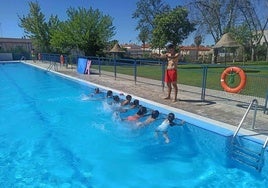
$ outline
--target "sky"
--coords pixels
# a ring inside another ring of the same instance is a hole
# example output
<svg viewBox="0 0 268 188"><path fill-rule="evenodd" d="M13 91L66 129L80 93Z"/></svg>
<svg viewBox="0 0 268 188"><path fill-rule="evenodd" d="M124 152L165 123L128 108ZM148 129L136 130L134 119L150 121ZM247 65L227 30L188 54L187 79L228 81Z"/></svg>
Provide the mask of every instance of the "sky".
<svg viewBox="0 0 268 188"><path fill-rule="evenodd" d="M118 40L120 44L129 43L141 44L141 42L137 40L138 35L138 31L135 30L138 20L132 18L132 14L136 9L136 4L139 0L37 0L41 8L41 12L45 15L47 20L52 15L58 15L59 19L62 21L67 19L66 10L71 7L74 8L82 7L87 8L91 7L94 9L99 9L103 14L108 15L113 18L113 24L116 29L116 34L112 39ZM24 32L22 28L19 27L19 17L26 16L29 12L29 0L1 0L0 5L0 37L9 38L20 38L24 36ZM172 7L179 5L183 5L184 1L188 0L166 0L164 1ZM193 44L193 36L191 36L183 42L184 45L189 45ZM206 44L212 43L207 41ZM35 0L31 1L35 3Z"/></svg>

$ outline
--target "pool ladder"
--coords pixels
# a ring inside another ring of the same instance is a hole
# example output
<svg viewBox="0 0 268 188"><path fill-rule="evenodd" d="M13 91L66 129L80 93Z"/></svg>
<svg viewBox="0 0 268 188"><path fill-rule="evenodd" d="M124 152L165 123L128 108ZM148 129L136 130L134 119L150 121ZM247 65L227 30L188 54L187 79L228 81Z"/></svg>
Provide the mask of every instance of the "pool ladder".
<svg viewBox="0 0 268 188"><path fill-rule="evenodd" d="M268 136L266 139L262 147L259 151L256 151L249 148L247 148L241 144L238 137L237 136L240 129L244 121L252 107L254 104L254 115L252 123L252 129L254 129L256 119L256 115L258 106L258 102L255 98L250 104L247 109L234 134L231 141L231 157L235 160L247 166L251 167L260 172L261 172L264 162L264 153L268 143Z"/></svg>
<svg viewBox="0 0 268 188"><path fill-rule="evenodd" d="M54 68L54 71L58 71L58 67L56 63L57 62L53 62L51 61L47 69L47 71L53 70L51 69Z"/></svg>

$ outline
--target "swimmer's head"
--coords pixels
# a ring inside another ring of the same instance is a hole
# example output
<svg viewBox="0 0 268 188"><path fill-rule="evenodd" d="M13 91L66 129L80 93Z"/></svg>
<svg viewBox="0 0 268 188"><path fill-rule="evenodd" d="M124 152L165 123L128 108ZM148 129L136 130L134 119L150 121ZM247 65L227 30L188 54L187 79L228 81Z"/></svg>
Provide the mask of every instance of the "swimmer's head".
<svg viewBox="0 0 268 188"><path fill-rule="evenodd" d="M140 116L146 114L147 112L147 108L142 106L141 106L138 111L137 114L138 115Z"/></svg>
<svg viewBox="0 0 268 188"><path fill-rule="evenodd" d="M154 119L156 119L159 115L159 111L157 110L153 110L155 111L152 111L151 117Z"/></svg>
<svg viewBox="0 0 268 188"><path fill-rule="evenodd" d="M139 100L135 99L133 102L133 105L138 106L139 104Z"/></svg>
<svg viewBox="0 0 268 188"><path fill-rule="evenodd" d="M116 96L113 96L113 98L115 102L119 102L120 100L119 96L118 95L114 95Z"/></svg>
<svg viewBox="0 0 268 188"><path fill-rule="evenodd" d="M169 113L167 119L170 121L168 122L173 122L174 118L175 120L175 115L173 113Z"/></svg>
<svg viewBox="0 0 268 188"><path fill-rule="evenodd" d="M106 97L107 96L108 97L112 97L113 93L110 89L109 91L108 89Z"/></svg>
<svg viewBox="0 0 268 188"><path fill-rule="evenodd" d="M126 100L131 101L132 97L131 95L127 95L126 98Z"/></svg>
<svg viewBox="0 0 268 188"><path fill-rule="evenodd" d="M95 88L95 93L99 93L100 92L99 88Z"/></svg>

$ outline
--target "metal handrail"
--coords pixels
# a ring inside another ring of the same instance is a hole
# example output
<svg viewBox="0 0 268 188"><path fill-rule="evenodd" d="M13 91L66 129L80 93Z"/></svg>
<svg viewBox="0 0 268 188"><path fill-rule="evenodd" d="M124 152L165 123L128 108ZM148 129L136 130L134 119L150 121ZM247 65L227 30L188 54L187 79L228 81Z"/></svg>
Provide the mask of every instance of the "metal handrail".
<svg viewBox="0 0 268 188"><path fill-rule="evenodd" d="M47 69L47 71L53 70L51 69L54 68L54 71L57 71L58 67L57 69L57 65L56 62L53 62L51 61Z"/></svg>
<svg viewBox="0 0 268 188"><path fill-rule="evenodd" d="M268 110L268 105L267 107L268 103L268 89L267 92L264 106L263 112L265 115Z"/></svg>
<svg viewBox="0 0 268 188"><path fill-rule="evenodd" d="M47 69L47 71L50 71L52 68L52 64L50 63Z"/></svg>
<svg viewBox="0 0 268 188"><path fill-rule="evenodd" d="M267 147L268 141L268 137L267 137L263 145L261 150L260 157L262 159L264 155L265 148ZM259 162L258 167L259 170L261 170L261 166L262 164L263 163Z"/></svg>
<svg viewBox="0 0 268 188"><path fill-rule="evenodd" d="M233 136L231 143L233 143L235 138L237 135L243 123L249 112L250 111L253 104L256 103L254 111L254 114L252 124L252 129L256 128L255 127L256 115L257 111L258 103L257 99L253 99L249 106L248 106L247 110L244 115L238 126L238 127Z"/></svg>
<svg viewBox="0 0 268 188"><path fill-rule="evenodd" d="M254 129L256 119L256 115L258 106L258 102L257 99L253 99L249 106L248 106L247 110L244 115L238 126L238 127L233 136L231 142L232 146L234 144L235 138L237 135L243 123L249 112L254 104L255 104L254 113L254 115L252 123L252 129ZM268 136L265 141L259 154L259 159L258 157L256 169L260 172L262 168L263 162L263 158L265 150L268 144Z"/></svg>

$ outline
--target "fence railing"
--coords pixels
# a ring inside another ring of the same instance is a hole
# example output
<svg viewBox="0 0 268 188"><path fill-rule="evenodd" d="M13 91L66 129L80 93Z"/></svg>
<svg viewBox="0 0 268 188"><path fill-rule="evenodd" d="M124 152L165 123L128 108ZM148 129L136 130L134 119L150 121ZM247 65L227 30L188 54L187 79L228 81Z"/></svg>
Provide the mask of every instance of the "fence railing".
<svg viewBox="0 0 268 188"><path fill-rule="evenodd" d="M246 86L240 93L233 94L223 91L220 84L220 78L222 73L226 67L225 64L209 65L211 64L199 64L179 63L178 70L178 77L179 89L189 92L196 92L200 94L200 97L203 101L210 97L216 98L222 100L242 101L249 104L253 99L257 98L260 104L264 104L268 88L268 65L260 67L258 66L244 66L240 67L245 71L247 77ZM165 86L164 81L164 77L166 65L166 62L159 60L135 59L120 59L103 57L89 56L85 56L81 58L86 58L91 60L91 69L95 71L99 76L104 75L110 76L115 79L122 77L125 79L132 80L136 83L139 82L145 82L149 84L159 85L164 91ZM60 54L41 54L41 58L40 61L54 61L60 63ZM64 63L66 67L69 65L76 65L80 56L64 56ZM156 80L159 82L153 82L150 80ZM234 64L231 66L239 66ZM142 78L149 78L147 79L140 79Z"/></svg>

